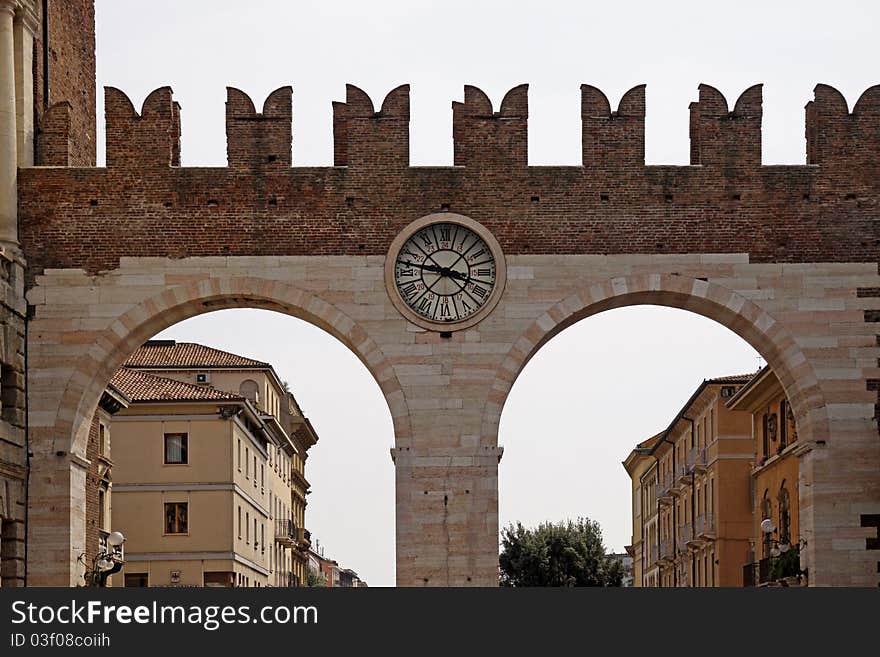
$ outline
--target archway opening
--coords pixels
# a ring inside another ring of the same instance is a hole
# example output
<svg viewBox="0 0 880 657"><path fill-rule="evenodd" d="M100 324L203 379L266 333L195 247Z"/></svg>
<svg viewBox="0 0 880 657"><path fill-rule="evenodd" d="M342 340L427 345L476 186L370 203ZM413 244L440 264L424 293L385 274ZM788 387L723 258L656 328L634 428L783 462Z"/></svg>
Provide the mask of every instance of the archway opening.
<svg viewBox="0 0 880 657"><path fill-rule="evenodd" d="M529 526L586 516L600 524L607 552L622 555L633 549L635 507L633 482L622 464L637 446L667 429L705 380L735 375L747 381L766 363L753 346L722 324L687 310L651 305L635 305L601 312L571 324L542 343L516 379L505 402L499 426L499 443L505 450L499 469L499 528L519 522ZM750 499L738 500L747 507ZM743 552L741 568L748 556Z"/></svg>
<svg viewBox="0 0 880 657"><path fill-rule="evenodd" d="M187 387L174 393L186 398L196 386L230 395L213 403L221 415L237 401L258 412L249 422L241 412L234 420L257 436L265 435L274 415L285 432L317 436L317 442L307 447L303 481L297 479L295 454L267 450L234 437L228 447L233 467L229 479L195 468L197 441L207 430L193 427L193 420L205 412L193 406L144 421L146 403L136 403L109 418L115 457L123 467L129 459L119 451L130 447L133 426L151 439L171 436L173 444L164 446L164 466L150 476L168 479L161 504L179 504L171 510L172 526L155 528L149 549L127 542L126 551L141 561L128 561L114 586L137 585L136 576L148 570L143 552L152 552L173 533L185 534L187 545L175 553L164 545L168 569L150 561L149 570L160 574L142 580L146 585L193 584L193 573L181 572L209 553L230 552L238 577L219 568L197 575L202 585L308 585L308 578L290 576L292 559L282 556L297 547L314 553L309 563L328 584L351 585L352 577L372 585L394 586L394 477L388 450L394 443L394 427L386 398L374 375L348 346L315 323L272 310L246 307L216 310L205 308L151 336L150 345L172 345L166 354L192 343L272 366L270 374L229 361L240 373L219 369L185 372L170 360L164 372L161 361L132 370L139 376L185 381ZM162 488L163 481L126 481L123 475L113 477L118 513L113 514L112 529L128 534L125 523L146 499L141 492ZM229 509L211 506L230 518L200 519L195 515L196 497L226 484L230 487ZM286 498L269 490L273 467L276 474L288 469L281 482L292 490ZM307 418L307 423L284 424L286 392L291 394L295 408L289 412ZM229 428L218 419L212 431L226 432ZM299 501L295 489L302 488L307 497ZM137 498L135 502L123 501L122 495ZM256 561L258 568L239 566ZM303 451L294 439L293 451ZM241 426L232 430L241 439ZM267 433L284 438L276 429Z"/></svg>

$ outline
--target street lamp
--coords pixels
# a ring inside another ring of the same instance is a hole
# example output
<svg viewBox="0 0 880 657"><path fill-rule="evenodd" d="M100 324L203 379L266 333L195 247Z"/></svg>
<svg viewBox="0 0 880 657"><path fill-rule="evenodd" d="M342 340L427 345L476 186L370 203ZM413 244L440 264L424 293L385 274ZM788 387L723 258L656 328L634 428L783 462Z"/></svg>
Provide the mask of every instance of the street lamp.
<svg viewBox="0 0 880 657"><path fill-rule="evenodd" d="M106 536L106 546L95 556L91 569L87 569L84 575L86 586L105 587L107 578L120 570L124 564L124 551L123 546L126 539L120 531L113 531ZM80 555L80 562L85 555Z"/></svg>

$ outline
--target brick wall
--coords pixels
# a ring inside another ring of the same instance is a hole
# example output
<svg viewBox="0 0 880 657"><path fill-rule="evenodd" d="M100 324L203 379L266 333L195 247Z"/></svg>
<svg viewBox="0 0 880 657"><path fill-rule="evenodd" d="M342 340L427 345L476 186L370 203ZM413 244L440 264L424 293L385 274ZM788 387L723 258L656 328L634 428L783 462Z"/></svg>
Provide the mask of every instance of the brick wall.
<svg viewBox="0 0 880 657"><path fill-rule="evenodd" d="M180 114L168 87L152 92L139 115L121 91L107 89L107 169L23 169L19 192L23 244L33 277L45 268L82 267L91 272L116 268L121 256L384 254L400 229L418 216L445 209L470 216L490 228L508 254L569 254L747 252L753 262L877 262L880 238L880 86L867 90L851 113L821 84L806 111L812 166L760 166L760 85L747 90L729 113L725 99L714 89L702 84L698 102L691 104L693 156L697 163L691 166L644 166L643 88L627 93L613 114L599 91L585 86L583 93L585 167L525 166L527 101L525 87L514 88L494 114L483 93L470 87L453 111L456 167L408 167L408 88L392 91L378 113L359 89L349 87L346 103L337 103L334 113L336 162L348 165L324 168L288 168L290 95L288 87L273 93L259 116L244 93L231 89L227 107L229 168L181 168L173 166L179 153Z"/></svg>
<svg viewBox="0 0 880 657"><path fill-rule="evenodd" d="M48 35L39 34L35 43L34 72L34 104L38 131L43 121L43 113L51 106L65 101L71 104L70 133L70 164L74 166L94 166L96 159L95 30L94 0L48 0L44 25L48 25ZM36 148L36 164L57 164L50 159L44 159L45 147L38 132ZM44 61L48 61L48 97L45 92Z"/></svg>

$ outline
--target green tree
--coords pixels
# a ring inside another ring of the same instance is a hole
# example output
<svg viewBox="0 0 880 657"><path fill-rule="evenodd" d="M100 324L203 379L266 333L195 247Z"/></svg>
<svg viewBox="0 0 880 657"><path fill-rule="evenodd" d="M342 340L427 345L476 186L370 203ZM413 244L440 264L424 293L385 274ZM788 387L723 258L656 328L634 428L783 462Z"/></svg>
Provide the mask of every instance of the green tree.
<svg viewBox="0 0 880 657"><path fill-rule="evenodd" d="M623 575L622 565L618 559L606 555L599 523L583 518L556 523L546 522L533 529L527 529L521 523L511 524L502 530L502 549L500 557L500 582L502 586L519 587L543 587L620 586Z"/></svg>
<svg viewBox="0 0 880 657"><path fill-rule="evenodd" d="M307 567L306 576L306 587L322 587L326 586L326 576L323 574L318 572L311 567Z"/></svg>

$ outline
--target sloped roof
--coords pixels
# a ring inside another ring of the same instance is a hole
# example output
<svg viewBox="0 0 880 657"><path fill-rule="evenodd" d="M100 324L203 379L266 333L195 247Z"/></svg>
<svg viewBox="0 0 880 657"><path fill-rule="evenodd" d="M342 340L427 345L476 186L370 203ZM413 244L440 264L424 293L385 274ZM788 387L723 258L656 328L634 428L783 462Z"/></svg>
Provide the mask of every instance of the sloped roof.
<svg viewBox="0 0 880 657"><path fill-rule="evenodd" d="M167 340L152 340L145 343L130 356L124 366L128 368L169 369L176 368L243 368L252 367L261 369L272 367L267 363L196 343Z"/></svg>
<svg viewBox="0 0 880 657"><path fill-rule="evenodd" d="M185 401L241 401L243 397L209 387L191 384L127 368L121 368L113 376L110 383L125 394L132 402Z"/></svg>
<svg viewBox="0 0 880 657"><path fill-rule="evenodd" d="M749 374L731 375L711 378L706 381L709 383L746 383L752 380L758 374L753 372Z"/></svg>

